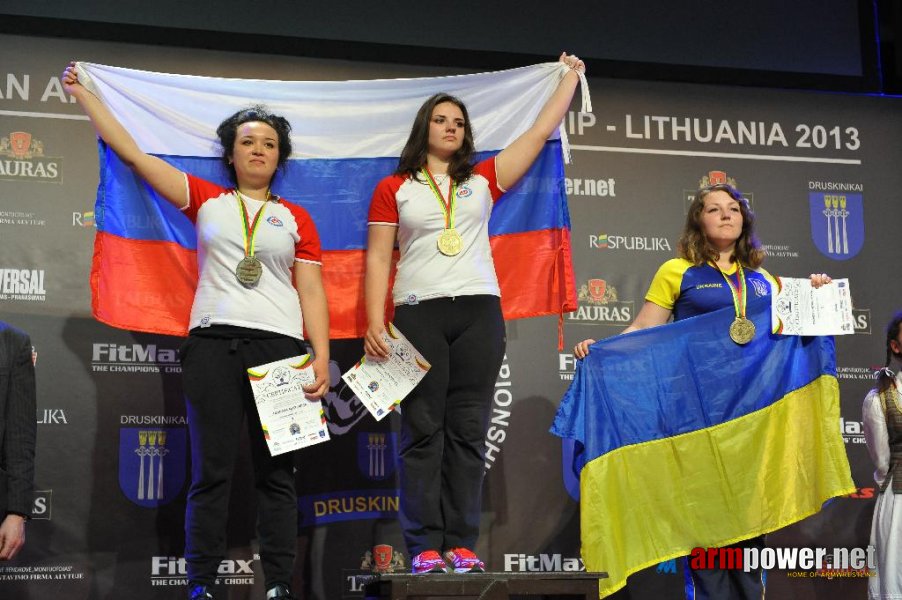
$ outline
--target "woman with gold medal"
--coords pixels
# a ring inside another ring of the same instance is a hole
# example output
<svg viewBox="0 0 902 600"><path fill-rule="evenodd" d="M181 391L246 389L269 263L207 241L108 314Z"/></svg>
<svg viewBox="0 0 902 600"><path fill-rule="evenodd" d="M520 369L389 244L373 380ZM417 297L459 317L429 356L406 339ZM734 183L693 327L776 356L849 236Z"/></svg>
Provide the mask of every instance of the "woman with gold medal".
<svg viewBox="0 0 902 600"><path fill-rule="evenodd" d="M488 224L493 204L526 173L568 109L585 66L577 57L562 54L559 61L569 68L530 128L494 157L473 165L474 140L467 109L459 99L442 93L431 97L420 107L395 173L379 182L370 206L365 294L368 328L363 345L368 356L386 357L389 350L382 338L393 247L397 241L401 253L392 293L395 310L394 322L431 364L431 370L403 403L401 414L400 470L401 488L399 516L414 573L441 572L480 572L485 566L473 551L479 531L486 430L496 381L505 351L505 328L500 305L500 293L489 243Z"/></svg>
<svg viewBox="0 0 902 600"><path fill-rule="evenodd" d="M242 110L222 121L216 132L222 148L222 165L235 187L224 187L184 172L158 157L146 154L100 100L80 83L76 64L67 66L61 78L66 91L77 99L106 145L161 197L179 209L194 224L197 234L199 279L190 318L188 338L180 350L190 440L192 475L186 510L186 557L189 599L212 600L217 571L226 551L226 528L231 482L243 423L247 425L254 468L258 510L257 527L267 600L289 600L297 539L297 512L293 453L271 456L266 446L247 375L247 368L306 353L303 334L305 326L315 354L312 366L317 381L303 389L315 400L329 390L328 310L321 275L321 249L315 225L305 210L271 193L273 178L291 155L290 123L260 106Z"/></svg>
<svg viewBox="0 0 902 600"><path fill-rule="evenodd" d="M753 323L746 318L745 308L749 297L769 296L775 282L772 276L761 267L765 254L754 230L754 216L742 194L728 183L706 186L698 190L688 210L686 223L678 244L679 257L667 261L658 270L649 288L643 307L624 333L666 324L672 318L676 321L732 306L736 315L728 330L713 334L727 336L738 345L748 344L756 336L768 333L756 331ZM686 595L691 600L712 598L760 599L764 592L764 578L760 569L751 571L710 569L704 571L691 569L685 560ZM575 357L582 360L589 352L589 346L597 340L587 339L574 346ZM811 274L811 286L819 287L832 281L826 274ZM738 543L737 547L763 547L765 539L761 536Z"/></svg>

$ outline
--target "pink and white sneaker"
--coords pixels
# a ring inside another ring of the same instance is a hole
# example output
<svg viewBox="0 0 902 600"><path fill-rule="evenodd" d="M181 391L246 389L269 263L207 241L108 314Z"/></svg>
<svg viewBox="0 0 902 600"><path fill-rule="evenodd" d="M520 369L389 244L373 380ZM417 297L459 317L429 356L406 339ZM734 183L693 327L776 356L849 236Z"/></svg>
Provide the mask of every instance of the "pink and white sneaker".
<svg viewBox="0 0 902 600"><path fill-rule="evenodd" d="M437 551L433 550L427 550L413 557L411 561L412 569L412 574L439 573L448 573L448 568L445 562Z"/></svg>
<svg viewBox="0 0 902 600"><path fill-rule="evenodd" d="M456 573L480 573L485 572L485 564L470 549L464 548L454 548L445 552L445 559Z"/></svg>

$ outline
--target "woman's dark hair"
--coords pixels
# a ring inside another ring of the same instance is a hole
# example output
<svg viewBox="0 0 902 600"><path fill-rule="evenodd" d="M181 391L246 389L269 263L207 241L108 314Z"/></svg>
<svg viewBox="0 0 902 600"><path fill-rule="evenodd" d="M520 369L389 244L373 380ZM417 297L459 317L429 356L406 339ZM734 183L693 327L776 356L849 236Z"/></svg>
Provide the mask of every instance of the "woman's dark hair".
<svg viewBox="0 0 902 600"><path fill-rule="evenodd" d="M399 175L408 175L418 179L420 170L426 163L428 148L430 124L434 108L439 104L446 102L454 103L461 111L464 119L464 135L462 144L452 157L449 165L448 172L454 182L463 183L471 176L473 168L471 161L475 147L471 125L467 110L462 101L455 97L445 93L438 93L426 100L417 113L408 139L400 156L398 167L395 173Z"/></svg>
<svg viewBox="0 0 902 600"><path fill-rule="evenodd" d="M263 105L256 105L237 112L221 122L216 131L222 150L221 159L228 172L231 181L237 185L236 173L231 159L237 134L238 126L248 122L261 122L265 123L274 129L278 136L278 147L279 153L277 167L281 169L293 151L290 138L291 125L284 117L272 114Z"/></svg>
<svg viewBox="0 0 902 600"><path fill-rule="evenodd" d="M891 346L891 342L898 341L898 337L902 326L902 311L898 311L894 315L887 327L886 334L886 356L884 368L877 372L877 389L880 394L892 386L894 378L892 374L888 369L893 357L902 362L902 353L898 353L894 352Z"/></svg>
<svg viewBox="0 0 902 600"><path fill-rule="evenodd" d="M716 191L723 191L729 194L739 205L743 220L741 233L736 242L732 259L747 267L758 268L763 262L765 253L754 231L754 214L749 207L748 202L737 189L728 184L716 184L699 189L690 205L685 226L678 243L678 255L696 265L700 265L710 261L716 261L719 257L719 252L708 242L702 226L701 216L704 205L704 198L709 194Z"/></svg>

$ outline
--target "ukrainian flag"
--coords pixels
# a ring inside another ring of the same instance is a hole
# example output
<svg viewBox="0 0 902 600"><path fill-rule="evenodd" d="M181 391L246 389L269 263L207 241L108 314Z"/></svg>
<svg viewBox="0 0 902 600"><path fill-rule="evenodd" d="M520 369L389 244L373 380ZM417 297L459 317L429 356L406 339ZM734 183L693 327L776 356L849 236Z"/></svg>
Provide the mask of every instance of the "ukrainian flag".
<svg viewBox="0 0 902 600"><path fill-rule="evenodd" d="M833 338L771 335L769 297L749 302L748 317L755 323L757 334L751 343L741 347L729 339L728 328L735 315L732 307L670 324L610 338L592 346L589 356L582 361L553 421L552 434L576 440L575 467L580 473L582 555L588 571L607 571L609 578L600 581L601 598L623 588L629 575L661 561L688 554L693 547L719 547L782 528L817 512L827 499L855 491L839 426L840 410Z"/></svg>

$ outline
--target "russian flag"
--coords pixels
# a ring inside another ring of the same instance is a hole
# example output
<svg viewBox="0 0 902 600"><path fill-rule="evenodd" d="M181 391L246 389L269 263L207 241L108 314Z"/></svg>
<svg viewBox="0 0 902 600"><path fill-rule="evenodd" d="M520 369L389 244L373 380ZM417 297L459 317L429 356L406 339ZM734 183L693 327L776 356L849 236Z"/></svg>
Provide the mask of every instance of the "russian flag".
<svg viewBox="0 0 902 600"><path fill-rule="evenodd" d="M215 129L222 119L249 105L261 103L291 121L294 153L273 184L273 192L304 207L315 221L323 246L323 273L329 304L332 339L362 337L366 327L363 291L368 204L376 183L394 170L418 108L427 97L442 90L462 98L470 112L479 158L499 152L531 125L567 67L555 62L498 72L435 78L326 82L297 82L216 78L156 73L78 62L80 82L99 97L136 140L141 149L201 178L227 185L227 176L220 162ZM100 175L95 212L96 234L91 279L93 315L99 320L117 328L185 336L197 278L195 229L188 220L137 177L100 141ZM570 225L564 190L561 131L549 140L530 172L495 206L489 228L506 319L566 313L576 309L576 292L571 260ZM588 111L587 88L583 87L583 103Z"/></svg>

